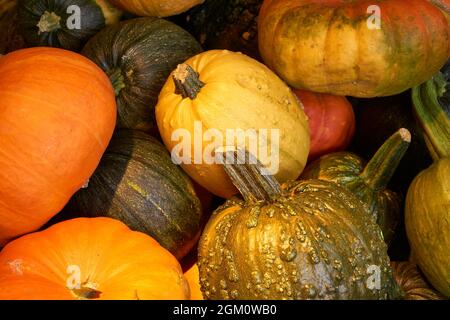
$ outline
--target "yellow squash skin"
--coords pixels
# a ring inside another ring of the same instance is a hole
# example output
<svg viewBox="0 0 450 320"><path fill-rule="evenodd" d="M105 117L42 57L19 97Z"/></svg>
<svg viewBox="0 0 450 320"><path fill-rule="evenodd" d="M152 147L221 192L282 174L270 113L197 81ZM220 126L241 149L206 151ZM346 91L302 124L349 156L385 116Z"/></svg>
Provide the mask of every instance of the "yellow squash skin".
<svg viewBox="0 0 450 320"><path fill-rule="evenodd" d="M156 119L161 136L167 148L171 151L179 142L171 139L172 133L179 128L190 131L193 141L195 121L202 121L203 133L208 129L215 129L222 133L225 138L227 129L279 129L280 144L279 170L275 177L281 182L296 179L304 168L306 163L310 145L310 136L307 118L300 103L288 86L264 65L245 55L228 51L214 50L197 55L185 62L199 74L200 79L204 84L195 99L185 98L176 93L174 80L170 77L161 91L156 109ZM182 164L183 169L198 183L216 195L226 198L238 193L220 164ZM211 142L204 140L203 149Z"/></svg>
<svg viewBox="0 0 450 320"><path fill-rule="evenodd" d="M197 264L195 264L185 272L184 275L189 284L190 290L190 300L204 300L203 295L201 291L199 279L199 269Z"/></svg>
<svg viewBox="0 0 450 320"><path fill-rule="evenodd" d="M139 16L166 17L174 15L179 14L195 6L204 2L204 0L137 0L109 0L114 4L119 7L127 11L135 14Z"/></svg>
<svg viewBox="0 0 450 320"><path fill-rule="evenodd" d="M407 196L405 218L407 234L415 260L432 285L442 293L450 298L450 202L450 158L446 157L438 161L429 168L418 175L411 185Z"/></svg>
<svg viewBox="0 0 450 320"><path fill-rule="evenodd" d="M427 80L443 66L447 58L449 50L449 28L444 14L436 7L424 0L265 0L260 13L258 25L260 51L265 63L293 87L317 92L362 97L388 96L402 92ZM373 21L373 14L367 12L369 7L374 5L380 7L380 29L367 26Z"/></svg>

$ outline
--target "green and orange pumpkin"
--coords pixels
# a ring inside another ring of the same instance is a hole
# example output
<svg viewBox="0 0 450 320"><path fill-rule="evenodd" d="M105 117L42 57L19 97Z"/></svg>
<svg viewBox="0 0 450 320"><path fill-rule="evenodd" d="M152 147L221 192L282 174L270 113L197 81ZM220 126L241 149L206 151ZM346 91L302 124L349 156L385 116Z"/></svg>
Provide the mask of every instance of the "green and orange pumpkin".
<svg viewBox="0 0 450 320"><path fill-rule="evenodd" d="M292 87L316 92L363 97L388 96L402 92L427 80L441 68L447 59L449 51L449 29L447 20L442 12L426 0L360 0L356 1L336 0L265 0L261 9L258 22L260 52L266 64L280 75Z"/></svg>

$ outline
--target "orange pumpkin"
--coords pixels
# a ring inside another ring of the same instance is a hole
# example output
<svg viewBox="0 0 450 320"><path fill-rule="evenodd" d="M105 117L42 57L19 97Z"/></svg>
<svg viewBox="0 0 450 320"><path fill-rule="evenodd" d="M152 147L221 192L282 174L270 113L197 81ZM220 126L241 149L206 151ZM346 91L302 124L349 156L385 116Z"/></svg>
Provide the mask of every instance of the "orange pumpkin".
<svg viewBox="0 0 450 320"><path fill-rule="evenodd" d="M345 97L326 94L315 93L303 90L294 90L294 92L300 99L304 107L305 112L309 119L309 123L311 134L311 142L310 151L308 159L310 161L315 159L321 156L332 152L343 151L348 147L354 135L356 126L355 121L355 117L352 105Z"/></svg>
<svg viewBox="0 0 450 320"><path fill-rule="evenodd" d="M84 185L95 169L112 135L116 118L116 106L113 88L108 78L99 67L85 57L65 50L53 48L33 48L13 52L0 58L0 247L13 238L38 229L63 208L73 194Z"/></svg>
<svg viewBox="0 0 450 320"><path fill-rule="evenodd" d="M59 223L46 230L24 236L9 243L0 253L0 299L41 300L102 299L112 300L157 299L189 299L189 287L178 262L171 254L150 237L142 233L132 231L120 221L109 218L79 218Z"/></svg>
<svg viewBox="0 0 450 320"><path fill-rule="evenodd" d="M198 266L195 262L184 274L184 275L187 280L189 284L190 290L190 300L204 300L203 295L201 291L199 279L199 271Z"/></svg>

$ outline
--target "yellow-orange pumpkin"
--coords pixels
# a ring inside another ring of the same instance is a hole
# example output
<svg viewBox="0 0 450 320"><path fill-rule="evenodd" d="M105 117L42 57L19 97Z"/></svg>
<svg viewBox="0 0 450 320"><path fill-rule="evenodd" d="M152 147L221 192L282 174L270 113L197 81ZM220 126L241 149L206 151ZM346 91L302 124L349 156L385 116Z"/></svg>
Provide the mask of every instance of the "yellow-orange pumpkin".
<svg viewBox="0 0 450 320"><path fill-rule="evenodd" d="M38 300L101 299L112 300L189 299L189 287L178 261L152 238L142 233L132 231L120 221L109 218L78 218L56 224L44 231L26 235L9 243L0 253L0 300Z"/></svg>
<svg viewBox="0 0 450 320"><path fill-rule="evenodd" d="M178 14L183 12L195 6L204 2L204 0L111 0L111 2L122 9L140 16L166 17Z"/></svg>
<svg viewBox="0 0 450 320"><path fill-rule="evenodd" d="M85 57L65 50L53 48L34 48L16 51L0 58L0 247L13 238L38 229L63 208L73 194L84 185L95 169L112 135L116 118L116 106L113 88L108 78L99 67Z"/></svg>
<svg viewBox="0 0 450 320"><path fill-rule="evenodd" d="M216 195L227 198L238 192L220 164L214 161L214 150L220 146L233 146L241 142L241 147L249 148L253 145L261 144L257 151L258 159L265 165L271 168L280 182L298 178L306 163L310 145L309 127L306 116L298 99L286 84L264 65L246 55L225 50L212 50L200 54L189 59L172 73L161 91L156 109L156 119L161 136L166 146L180 163L185 171L198 183ZM265 152L267 156L262 159L261 152ZM237 138L241 134L245 141ZM279 157L275 156L278 150Z"/></svg>
<svg viewBox="0 0 450 320"><path fill-rule="evenodd" d="M184 274L184 275L189 284L190 290L190 300L204 300L203 295L201 291L199 279L199 271L198 266L195 262Z"/></svg>

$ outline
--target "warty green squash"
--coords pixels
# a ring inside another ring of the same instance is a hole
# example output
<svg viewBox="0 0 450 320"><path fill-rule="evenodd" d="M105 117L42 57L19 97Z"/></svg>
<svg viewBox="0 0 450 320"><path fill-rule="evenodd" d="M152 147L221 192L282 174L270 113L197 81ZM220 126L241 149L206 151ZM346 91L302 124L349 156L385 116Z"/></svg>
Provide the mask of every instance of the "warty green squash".
<svg viewBox="0 0 450 320"><path fill-rule="evenodd" d="M87 40L107 25L114 24L120 20L122 12L113 6L106 0L18 0L18 22L22 34L29 46L45 46L58 47L74 51L80 50Z"/></svg>
<svg viewBox="0 0 450 320"><path fill-rule="evenodd" d="M88 186L77 193L72 200L72 209L84 216L105 216L120 220L134 230L148 234L179 259L183 258L195 245L200 235L200 230L204 222L205 217L202 213L200 201L196 195L191 181L178 166L172 163L170 156L164 146L151 136L143 132L124 129L116 131L106 152L93 176L89 180Z"/></svg>
<svg viewBox="0 0 450 320"><path fill-rule="evenodd" d="M389 299L400 297L398 288L392 276L386 245L382 239L381 231L359 200L348 191L331 182L319 180L294 181L281 185L259 164L253 166L254 157L244 151L225 148L222 153L218 151L217 155L224 155L233 161L225 161L224 168L244 198L232 198L214 212L203 233L199 245L199 266L201 290L206 299Z"/></svg>
<svg viewBox="0 0 450 320"><path fill-rule="evenodd" d="M421 172L412 183L407 194L405 214L405 221L407 233L414 259L431 284L444 295L450 298L450 165L450 88L449 84L450 76L450 62L443 69L430 80L412 90L412 96L415 114L424 132L425 138L431 154L435 161L429 168Z"/></svg>
<svg viewBox="0 0 450 320"><path fill-rule="evenodd" d="M108 74L115 89L118 108L118 120L117 127L122 128L143 130L147 131L153 129L157 131L155 124L154 107L157 103L158 95L170 73L180 63L203 50L195 39L186 31L174 24L162 19L148 17L128 20L106 28L101 31L90 40L81 52L96 63Z"/></svg>
<svg viewBox="0 0 450 320"><path fill-rule="evenodd" d="M402 128L388 139L386 141L368 163L356 154L348 152L339 152L330 154L323 156L309 165L303 172L301 177L304 179L319 179L334 182L347 189L351 192L365 204L368 210L369 214L373 216L382 229L385 241L388 245L393 238L397 224L400 218L402 202L400 196L387 188L389 182L392 176L408 148L411 141L411 137L410 132L406 129Z"/></svg>

